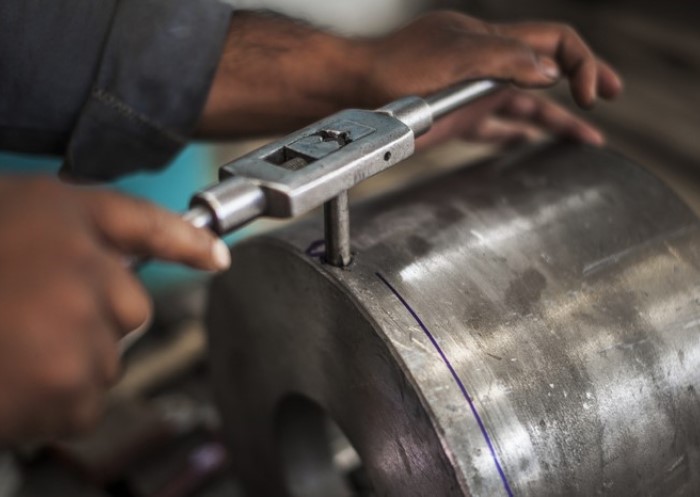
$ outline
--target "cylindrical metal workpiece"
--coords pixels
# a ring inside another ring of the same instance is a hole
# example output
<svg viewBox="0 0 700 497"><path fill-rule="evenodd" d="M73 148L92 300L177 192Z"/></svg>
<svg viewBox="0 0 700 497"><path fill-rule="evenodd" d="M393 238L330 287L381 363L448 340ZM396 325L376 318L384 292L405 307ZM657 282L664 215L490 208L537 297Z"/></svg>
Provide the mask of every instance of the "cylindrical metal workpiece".
<svg viewBox="0 0 700 497"><path fill-rule="evenodd" d="M583 145L562 144L528 150L458 171L353 209L353 263L345 271L325 264L318 249L324 230L317 219L235 246L231 270L214 281L208 315L211 367L226 438L236 471L252 497L327 497L365 495L400 497L555 496L700 496L700 223L684 204L658 180L622 157ZM343 432L352 447L341 444Z"/></svg>

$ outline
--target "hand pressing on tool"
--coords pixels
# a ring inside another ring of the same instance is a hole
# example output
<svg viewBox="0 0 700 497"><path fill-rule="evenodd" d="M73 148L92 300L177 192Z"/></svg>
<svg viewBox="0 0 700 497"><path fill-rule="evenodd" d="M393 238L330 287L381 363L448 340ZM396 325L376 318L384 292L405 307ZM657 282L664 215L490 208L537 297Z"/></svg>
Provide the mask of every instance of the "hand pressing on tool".
<svg viewBox="0 0 700 497"><path fill-rule="evenodd" d="M328 34L288 19L257 13L241 12L234 15L229 34L207 102L199 121L198 134L207 137L224 137L273 132L287 132L346 107L375 108L406 95L426 95L465 80L494 79L512 82L514 87L508 87L441 121L422 139L425 146L453 137L499 142L534 138L545 132L600 145L604 140L600 131L551 100L523 90L551 87L561 79L568 79L574 100L581 108L591 108L599 98L612 99L622 91L622 80L607 64L599 59L572 28L563 24L539 22L494 24L454 12L436 12L425 15L394 33L376 39L351 39Z"/></svg>
<svg viewBox="0 0 700 497"><path fill-rule="evenodd" d="M207 230L195 228L178 216L146 202L112 192L63 185L54 180L23 177L0 178L0 236L5 242L0 247L0 428L0 446L30 439L40 439L73 432L90 426L99 416L103 392L118 378L120 369L120 338L148 322L152 311L149 296L124 262L125 256L138 255L175 262L210 271L225 269L230 263L228 248Z"/></svg>

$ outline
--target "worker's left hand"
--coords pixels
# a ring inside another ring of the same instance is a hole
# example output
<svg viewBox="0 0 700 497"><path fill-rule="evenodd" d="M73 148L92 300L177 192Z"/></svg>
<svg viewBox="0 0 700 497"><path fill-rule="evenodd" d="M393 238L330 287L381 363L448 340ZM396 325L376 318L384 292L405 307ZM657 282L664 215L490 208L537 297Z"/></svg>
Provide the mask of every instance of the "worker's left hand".
<svg viewBox="0 0 700 497"><path fill-rule="evenodd" d="M605 143L604 135L595 127L545 96L513 89L505 89L477 100L464 109L459 110L436 121L430 131L419 138L416 143L417 148L422 149L456 138L464 139L470 141L508 146L540 140L549 135L555 135L598 146Z"/></svg>
<svg viewBox="0 0 700 497"><path fill-rule="evenodd" d="M543 96L531 96L526 90L553 86L562 79L568 79L574 100L582 107L589 108L600 98L614 98L622 89L622 81L607 64L599 59L577 33L567 25L545 22L493 24L455 12L435 12L424 15L400 30L376 39L351 39L328 34L288 19L249 12L238 12L233 19L228 40L198 127L199 135L210 138L290 131L346 107L376 108L404 95L425 95L462 81L489 78L511 82L518 90L504 90L442 120L421 143L433 144L450 137L506 142L548 133L566 136L594 144L602 144L601 132Z"/></svg>
<svg viewBox="0 0 700 497"><path fill-rule="evenodd" d="M573 98L580 107L591 109L599 98L612 99L622 91L621 79L611 67L599 58L572 27L563 23L541 22L491 23L456 12L440 11L426 14L403 28L383 38L370 42L369 67L367 71L366 92L378 105L407 94L424 95L459 82L487 78L511 82L518 88L548 88L562 79L568 80Z"/></svg>
<svg viewBox="0 0 700 497"><path fill-rule="evenodd" d="M372 63L366 91L376 98L375 105L409 94L425 95L461 81L484 79L496 79L513 83L513 87L477 101L437 122L431 132L419 141L419 146L431 145L453 137L479 141L506 143L536 139L546 134L563 136L600 146L604 141L603 134L590 124L548 98L525 90L551 87L561 79L567 79L575 102L582 108L591 108L599 98L612 99L622 91L622 80L609 65L598 58L573 28L565 24L545 22L509 23L490 23L455 12L435 12L423 16L399 31L372 43Z"/></svg>

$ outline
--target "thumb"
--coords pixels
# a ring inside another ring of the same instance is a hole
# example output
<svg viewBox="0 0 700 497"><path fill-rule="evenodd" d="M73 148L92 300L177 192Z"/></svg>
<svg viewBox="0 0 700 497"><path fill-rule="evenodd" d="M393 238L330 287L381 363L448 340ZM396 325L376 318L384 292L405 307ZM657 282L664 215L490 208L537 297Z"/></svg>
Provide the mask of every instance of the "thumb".
<svg viewBox="0 0 700 497"><path fill-rule="evenodd" d="M161 208L149 202L113 192L99 191L84 192L84 197L96 227L104 238L116 249L126 254L132 254L179 263L195 268L209 270L224 270L230 265L230 253L226 244L207 229L196 228L176 214Z"/></svg>

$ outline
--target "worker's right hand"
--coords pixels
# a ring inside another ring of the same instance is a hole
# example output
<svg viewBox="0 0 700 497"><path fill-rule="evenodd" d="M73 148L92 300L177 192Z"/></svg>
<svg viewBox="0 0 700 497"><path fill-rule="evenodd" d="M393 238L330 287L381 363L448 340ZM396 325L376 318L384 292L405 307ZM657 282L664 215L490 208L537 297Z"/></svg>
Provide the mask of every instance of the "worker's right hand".
<svg viewBox="0 0 700 497"><path fill-rule="evenodd" d="M35 439L45 439L83 429L91 425L100 413L103 393L117 379L120 368L119 338L149 321L151 305L148 295L124 262L127 257L136 255L172 261L207 270L223 269L230 263L227 247L207 231L195 228L175 215L146 202L115 193L64 185L49 179L6 177L0 179L0 346L0 446Z"/></svg>

